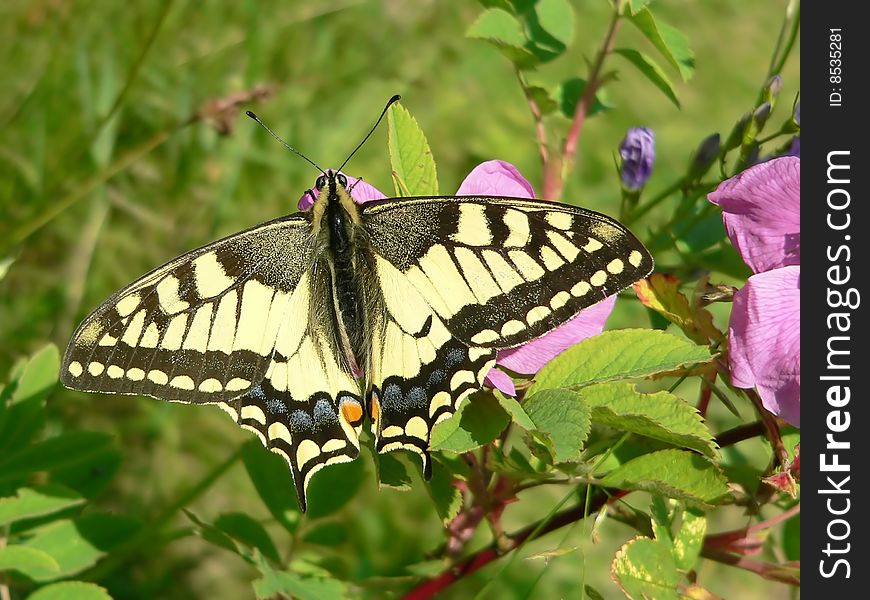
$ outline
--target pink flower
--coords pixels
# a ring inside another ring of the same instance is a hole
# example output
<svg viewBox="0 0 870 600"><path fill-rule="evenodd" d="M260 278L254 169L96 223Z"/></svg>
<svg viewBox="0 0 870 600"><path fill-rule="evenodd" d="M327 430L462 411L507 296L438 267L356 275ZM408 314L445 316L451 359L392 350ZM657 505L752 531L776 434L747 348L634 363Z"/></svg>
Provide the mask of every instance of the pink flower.
<svg viewBox="0 0 870 600"><path fill-rule="evenodd" d="M500 351L497 355L497 364L521 374L534 374L544 365L567 348L602 331L615 302L615 296L611 296L593 306L582 311L566 323L538 338L518 347ZM512 164L497 160L491 160L480 164L472 170L459 187L456 195L481 195L535 198L534 189ZM383 194L371 185L348 176L348 188L352 187L352 197L358 203L385 198ZM486 383L509 395L516 395L514 384L509 376L494 367L487 376ZM299 210L308 210L314 202L307 191L299 201ZM316 197L317 191L312 190Z"/></svg>
<svg viewBox="0 0 870 600"><path fill-rule="evenodd" d="M761 163L722 183L707 199L723 208L723 221L729 237L747 264L755 273L735 295L729 327L729 357L732 385L742 388L756 388L766 409L796 426L800 424L800 163L799 157L788 156Z"/></svg>

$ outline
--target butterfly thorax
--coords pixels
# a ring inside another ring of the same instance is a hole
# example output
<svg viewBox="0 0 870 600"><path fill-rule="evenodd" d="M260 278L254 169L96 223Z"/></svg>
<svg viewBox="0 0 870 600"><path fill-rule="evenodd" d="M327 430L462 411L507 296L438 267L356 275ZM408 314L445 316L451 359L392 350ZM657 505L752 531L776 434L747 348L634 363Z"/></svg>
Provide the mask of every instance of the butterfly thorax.
<svg viewBox="0 0 870 600"><path fill-rule="evenodd" d="M360 208L351 198L345 186L346 179L329 170L324 180L318 180L318 188L323 183L320 195L314 209L314 228L327 237L327 259L329 264L335 311L339 334L338 342L350 362L355 365L367 354L364 342L364 306L359 274L361 257L364 247L360 240L363 235L360 218Z"/></svg>

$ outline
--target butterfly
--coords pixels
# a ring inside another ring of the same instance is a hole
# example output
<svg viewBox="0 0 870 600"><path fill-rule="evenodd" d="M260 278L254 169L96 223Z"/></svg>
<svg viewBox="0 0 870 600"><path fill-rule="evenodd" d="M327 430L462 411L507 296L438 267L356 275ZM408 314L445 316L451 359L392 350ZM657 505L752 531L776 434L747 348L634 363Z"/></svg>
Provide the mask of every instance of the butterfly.
<svg viewBox="0 0 870 600"><path fill-rule="evenodd" d="M306 490L313 475L328 465L351 461L359 455L362 426L368 420L378 453L406 448L422 458L424 478L432 477L428 438L434 425L451 417L469 395L481 388L499 349L516 347L545 334L586 308L651 273L653 257L627 228L607 216L570 205L533 199L481 196L404 197L356 204L341 170L325 170L314 183L318 194L309 211L281 217L188 252L132 282L96 308L79 326L67 347L61 368L61 382L69 388L94 392L147 395L171 401L217 405L289 463L301 510L306 509Z"/></svg>

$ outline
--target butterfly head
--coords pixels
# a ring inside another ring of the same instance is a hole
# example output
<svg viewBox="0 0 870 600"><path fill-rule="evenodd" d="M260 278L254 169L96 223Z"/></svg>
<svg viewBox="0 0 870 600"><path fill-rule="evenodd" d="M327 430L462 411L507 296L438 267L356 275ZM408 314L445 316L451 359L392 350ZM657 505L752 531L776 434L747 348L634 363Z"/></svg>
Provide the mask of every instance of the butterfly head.
<svg viewBox="0 0 870 600"><path fill-rule="evenodd" d="M346 189L348 185L348 181L345 175L339 172L328 169L315 180L315 188L318 192L322 192L326 189L333 189L336 187L340 187Z"/></svg>

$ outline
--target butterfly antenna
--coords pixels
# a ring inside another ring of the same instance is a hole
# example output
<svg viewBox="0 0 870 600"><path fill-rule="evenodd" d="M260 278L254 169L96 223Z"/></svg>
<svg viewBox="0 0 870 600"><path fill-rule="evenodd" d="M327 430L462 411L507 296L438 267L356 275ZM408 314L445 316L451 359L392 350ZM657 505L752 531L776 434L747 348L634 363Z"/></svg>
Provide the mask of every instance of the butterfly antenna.
<svg viewBox="0 0 870 600"><path fill-rule="evenodd" d="M387 112L391 105L397 102L401 99L401 95L395 95L390 98L376 122L371 129L357 146L350 154L338 170L340 172L357 151L360 149L373 133Z"/></svg>
<svg viewBox="0 0 870 600"><path fill-rule="evenodd" d="M302 153L290 146L276 134L252 111L248 110L245 114L261 126L275 139L287 149L303 159L320 171L322 174L326 175L324 170Z"/></svg>

